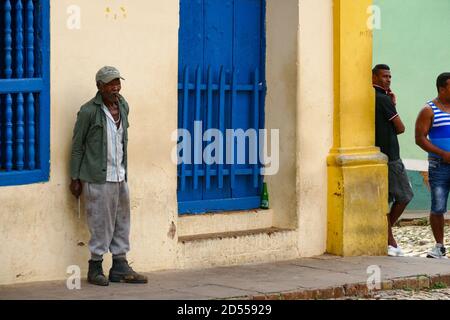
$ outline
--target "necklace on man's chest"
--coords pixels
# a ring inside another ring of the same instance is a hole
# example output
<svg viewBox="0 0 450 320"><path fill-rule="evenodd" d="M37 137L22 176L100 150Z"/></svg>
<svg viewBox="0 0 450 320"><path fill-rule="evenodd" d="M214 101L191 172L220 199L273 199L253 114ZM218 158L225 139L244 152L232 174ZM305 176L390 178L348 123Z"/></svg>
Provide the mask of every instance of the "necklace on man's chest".
<svg viewBox="0 0 450 320"><path fill-rule="evenodd" d="M118 120L115 120L114 118L114 123L117 124L119 123L121 119L120 112L119 112L118 116Z"/></svg>

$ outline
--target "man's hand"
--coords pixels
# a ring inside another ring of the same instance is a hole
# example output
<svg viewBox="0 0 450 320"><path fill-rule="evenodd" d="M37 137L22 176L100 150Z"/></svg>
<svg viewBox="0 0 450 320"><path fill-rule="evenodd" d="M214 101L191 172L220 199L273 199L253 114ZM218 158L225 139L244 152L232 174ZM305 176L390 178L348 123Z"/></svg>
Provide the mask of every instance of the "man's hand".
<svg viewBox="0 0 450 320"><path fill-rule="evenodd" d="M396 105L397 103L397 99L395 94L394 94L390 89L387 93L392 100L393 104Z"/></svg>
<svg viewBox="0 0 450 320"><path fill-rule="evenodd" d="M80 180L78 179L74 180L73 178L70 185L70 190L73 195L77 198L81 195L82 191L82 185Z"/></svg>
<svg viewBox="0 0 450 320"><path fill-rule="evenodd" d="M445 152L442 154L442 158L445 163L450 163L450 152Z"/></svg>

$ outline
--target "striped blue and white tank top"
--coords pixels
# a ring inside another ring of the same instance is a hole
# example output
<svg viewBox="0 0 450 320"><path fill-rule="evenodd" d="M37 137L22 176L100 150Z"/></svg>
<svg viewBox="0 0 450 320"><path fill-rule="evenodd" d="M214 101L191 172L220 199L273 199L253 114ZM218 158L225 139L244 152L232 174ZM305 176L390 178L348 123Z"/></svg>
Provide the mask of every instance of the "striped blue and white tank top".
<svg viewBox="0 0 450 320"><path fill-rule="evenodd" d="M432 108L434 115L433 123L431 128L429 132L429 138L432 144L445 151L450 151L450 113L444 112L439 109L431 100L427 104ZM439 156L429 152L429 156L432 157L440 158Z"/></svg>

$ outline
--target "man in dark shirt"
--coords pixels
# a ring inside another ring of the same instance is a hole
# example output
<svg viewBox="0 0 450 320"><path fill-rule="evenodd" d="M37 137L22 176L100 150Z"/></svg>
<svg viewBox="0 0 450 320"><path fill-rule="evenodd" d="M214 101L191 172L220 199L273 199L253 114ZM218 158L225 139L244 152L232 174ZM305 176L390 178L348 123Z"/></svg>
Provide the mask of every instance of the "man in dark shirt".
<svg viewBox="0 0 450 320"><path fill-rule="evenodd" d="M399 115L396 110L396 97L390 88L392 78L389 66L385 65L376 65L372 71L372 75L373 85L376 92L376 144L384 154L388 155L389 203L393 203L388 214L388 256L404 256L403 252L396 242L392 232L392 227L400 217L408 204L413 199L413 192L404 166L400 157L399 146L397 135L401 134L405 132L405 127L401 120Z"/></svg>

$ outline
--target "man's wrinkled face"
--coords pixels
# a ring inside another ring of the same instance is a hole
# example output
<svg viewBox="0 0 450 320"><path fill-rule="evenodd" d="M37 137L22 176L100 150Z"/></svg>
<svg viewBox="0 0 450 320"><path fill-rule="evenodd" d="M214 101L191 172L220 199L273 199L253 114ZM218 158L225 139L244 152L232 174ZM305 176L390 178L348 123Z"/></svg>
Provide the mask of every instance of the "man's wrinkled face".
<svg viewBox="0 0 450 320"><path fill-rule="evenodd" d="M121 89L121 82L119 78L113 80L108 83L100 83L98 88L103 98L111 102L118 102L119 97L119 93Z"/></svg>
<svg viewBox="0 0 450 320"><path fill-rule="evenodd" d="M389 70L378 70L374 76L373 74L373 84L383 87L386 91L389 91L390 89L392 76L391 75L391 71Z"/></svg>

